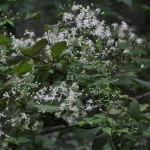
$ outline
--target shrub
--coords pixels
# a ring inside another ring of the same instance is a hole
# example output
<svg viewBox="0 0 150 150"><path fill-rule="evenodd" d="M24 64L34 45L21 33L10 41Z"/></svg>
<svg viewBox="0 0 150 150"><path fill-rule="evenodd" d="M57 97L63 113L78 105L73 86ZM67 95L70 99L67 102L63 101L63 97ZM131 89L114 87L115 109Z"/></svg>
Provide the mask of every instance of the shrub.
<svg viewBox="0 0 150 150"><path fill-rule="evenodd" d="M139 138L141 138L140 129L142 124L147 125L148 121L146 118L144 123L141 119L139 102L132 98L124 88L134 88L135 82L144 83L138 79L132 67L141 68L135 63L135 59L139 59L140 51L142 43L141 39L137 37L123 20L120 25L114 22L111 26L107 26L105 22L102 18L103 12L98 8L94 10L87 6L86 8L75 4L71 7L71 12L63 12L62 19L57 25L45 25L45 32L42 37L37 38L33 32L26 31L23 38L19 39L12 35L9 38L4 35L0 35L0 46L1 50L0 63L1 76L0 89L0 119L2 120L0 126L1 146L5 149L9 149L20 148L26 144L32 144L34 137L57 130L69 128L86 129L88 133L91 129L95 135L92 139L93 143L90 144L93 150L103 148L107 146L112 148L129 149L132 147L138 147ZM133 136L136 138L131 141L128 139ZM126 143L132 143L127 146ZM146 110L148 106L144 108Z"/></svg>

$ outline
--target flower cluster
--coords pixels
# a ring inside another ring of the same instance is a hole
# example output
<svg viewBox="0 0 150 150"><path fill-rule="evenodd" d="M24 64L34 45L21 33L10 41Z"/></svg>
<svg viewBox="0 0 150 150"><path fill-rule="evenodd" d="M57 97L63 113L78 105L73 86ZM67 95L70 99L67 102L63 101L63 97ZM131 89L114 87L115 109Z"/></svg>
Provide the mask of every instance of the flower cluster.
<svg viewBox="0 0 150 150"><path fill-rule="evenodd" d="M52 30L46 31L42 37L36 38L33 32L26 31L24 35L26 37L21 39L15 38L12 34L11 38L12 42L8 47L1 46L0 57L0 62L4 65L9 64L10 56L13 60L15 56L21 58L21 62L16 65L10 65L10 73L5 80L7 80L6 84L7 90L3 91L2 100L6 100L6 109L3 108L3 113L0 113L0 118L7 118L5 125L11 124L11 127L18 126L28 130L31 122L30 114L26 113L26 109L34 112L28 105L34 104L39 105L50 105L54 104L59 107L59 111L54 112L56 117L64 119L70 126L77 120L85 116L94 109L98 109L98 112L103 113L108 111L116 99L118 100L120 90L110 87L114 82L113 76L116 72L118 65L125 64L132 61L133 54L132 53L143 41L135 36L135 35L126 23L123 20L121 24L113 23L110 27L106 25L105 20L100 20L99 17L104 13L99 9L91 10L89 6L85 8L83 6L74 4L71 9L72 12L64 12L62 19L56 27L57 33ZM22 50L27 51L42 39L47 39L47 45L40 51L38 55L23 55ZM67 47L61 54L58 59L53 58L52 54L53 48L58 42L66 42ZM10 113L14 104L16 104L16 108L18 111L12 115ZM33 124L32 129L34 130L38 128L38 120ZM37 113L45 113L47 110L40 108ZM5 135L4 131L2 130L0 125L0 137ZM25 111L23 111L18 107L24 106ZM22 72L21 64L26 68ZM26 59L28 63L23 64ZM44 71L47 73L44 78ZM49 78L54 81L48 81ZM114 94L118 92L119 94Z"/></svg>

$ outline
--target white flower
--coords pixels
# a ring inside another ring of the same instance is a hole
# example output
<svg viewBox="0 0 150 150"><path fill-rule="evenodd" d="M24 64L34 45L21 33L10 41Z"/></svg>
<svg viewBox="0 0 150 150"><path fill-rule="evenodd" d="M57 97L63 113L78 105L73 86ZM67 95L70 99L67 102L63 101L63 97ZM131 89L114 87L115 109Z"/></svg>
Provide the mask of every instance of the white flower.
<svg viewBox="0 0 150 150"><path fill-rule="evenodd" d="M27 120L28 119L26 114L25 113L21 113L21 119L26 119Z"/></svg>
<svg viewBox="0 0 150 150"><path fill-rule="evenodd" d="M77 11L79 9L81 9L79 8L83 6L79 5L73 5L71 9L73 10L71 11Z"/></svg>
<svg viewBox="0 0 150 150"><path fill-rule="evenodd" d="M118 24L117 23L113 23L112 26L115 30L116 28L117 26L118 28Z"/></svg>
<svg viewBox="0 0 150 150"><path fill-rule="evenodd" d="M103 38L104 36L104 25L103 27L100 23L99 27L98 25L94 33L96 35Z"/></svg>
<svg viewBox="0 0 150 150"><path fill-rule="evenodd" d="M65 103L61 103L59 108L61 109L59 110L63 110L62 111L66 109L66 104Z"/></svg>
<svg viewBox="0 0 150 150"><path fill-rule="evenodd" d="M0 137L5 134L4 132L0 130Z"/></svg>
<svg viewBox="0 0 150 150"><path fill-rule="evenodd" d="M87 27L89 28L90 27L90 23L88 19L84 19L86 20L83 20L83 24L84 28Z"/></svg>
<svg viewBox="0 0 150 150"><path fill-rule="evenodd" d="M112 36L111 35L110 29L107 29L105 32L105 34L107 38Z"/></svg>
<svg viewBox="0 0 150 150"><path fill-rule="evenodd" d="M124 30L128 30L128 26L126 22L122 21L121 30L126 31Z"/></svg>
<svg viewBox="0 0 150 150"><path fill-rule="evenodd" d="M92 45L93 47L93 41L91 40L87 40L86 43L87 44L91 47Z"/></svg>
<svg viewBox="0 0 150 150"><path fill-rule="evenodd" d="M5 148L9 145L8 144L7 142L3 142L2 145L3 148Z"/></svg>
<svg viewBox="0 0 150 150"><path fill-rule="evenodd" d="M126 35L125 34L122 30L123 29L119 30L118 35L118 37L122 38Z"/></svg>
<svg viewBox="0 0 150 150"><path fill-rule="evenodd" d="M114 39L109 38L107 42L107 46L110 46L114 44Z"/></svg>
<svg viewBox="0 0 150 150"><path fill-rule="evenodd" d="M81 20L85 17L85 13L84 9L82 9L80 14L77 15L76 20Z"/></svg>
<svg viewBox="0 0 150 150"><path fill-rule="evenodd" d="M141 38L137 38L136 41L136 43L140 45L141 43L142 45L143 40Z"/></svg>
<svg viewBox="0 0 150 150"><path fill-rule="evenodd" d="M74 112L78 112L80 110L75 106L71 107L70 110Z"/></svg>
<svg viewBox="0 0 150 150"><path fill-rule="evenodd" d="M82 28L83 27L83 23L79 20L77 19L75 20L77 28Z"/></svg>
<svg viewBox="0 0 150 150"><path fill-rule="evenodd" d="M98 15L101 11L101 9L100 8L96 8L95 11Z"/></svg>
<svg viewBox="0 0 150 150"><path fill-rule="evenodd" d="M134 33L130 33L130 37L128 37L132 40L134 40L136 36L135 35Z"/></svg>
<svg viewBox="0 0 150 150"><path fill-rule="evenodd" d="M126 49L122 52L125 53L129 53L129 49Z"/></svg>
<svg viewBox="0 0 150 150"><path fill-rule="evenodd" d="M68 20L72 20L74 16L73 14L69 13L64 13L63 16L63 21L67 22Z"/></svg>
<svg viewBox="0 0 150 150"><path fill-rule="evenodd" d="M94 108L90 105L89 105L86 107L86 111L90 111Z"/></svg>
<svg viewBox="0 0 150 150"><path fill-rule="evenodd" d="M90 98L87 102L90 104L94 103L93 102L92 98L91 100Z"/></svg>
<svg viewBox="0 0 150 150"><path fill-rule="evenodd" d="M91 22L89 23L93 26L99 25L98 24L98 20L94 18L93 18Z"/></svg>
<svg viewBox="0 0 150 150"><path fill-rule="evenodd" d="M140 68L143 69L144 68L144 64L141 64Z"/></svg>

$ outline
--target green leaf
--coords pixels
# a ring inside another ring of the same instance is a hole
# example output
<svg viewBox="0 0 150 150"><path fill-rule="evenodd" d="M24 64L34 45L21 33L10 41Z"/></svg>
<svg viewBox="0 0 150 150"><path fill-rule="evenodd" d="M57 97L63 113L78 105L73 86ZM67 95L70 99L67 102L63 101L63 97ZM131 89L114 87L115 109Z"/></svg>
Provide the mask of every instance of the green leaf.
<svg viewBox="0 0 150 150"><path fill-rule="evenodd" d="M148 88L150 88L150 82L141 80L136 78L130 78L133 80L137 83L138 83L142 86Z"/></svg>
<svg viewBox="0 0 150 150"><path fill-rule="evenodd" d="M6 86L17 83L17 76L15 75L11 77L5 84Z"/></svg>
<svg viewBox="0 0 150 150"><path fill-rule="evenodd" d="M44 105L39 105L37 104L32 106L35 107L35 108L45 110L49 112L56 112L60 110L58 106Z"/></svg>
<svg viewBox="0 0 150 150"><path fill-rule="evenodd" d="M138 120L140 116L140 107L138 102L134 100L134 101L131 102L128 108L128 112L131 117L136 120Z"/></svg>
<svg viewBox="0 0 150 150"><path fill-rule="evenodd" d="M21 143L26 143L30 142L30 139L26 137L18 137L15 141L16 144L17 142L20 146Z"/></svg>
<svg viewBox="0 0 150 150"><path fill-rule="evenodd" d="M36 121L37 121L39 117L39 113L34 113L36 114L31 115L31 120L29 126L29 127L34 125Z"/></svg>
<svg viewBox="0 0 150 150"><path fill-rule="evenodd" d="M3 25L9 24L10 25L13 27L14 27L14 22L10 19L6 18L8 19L6 19L3 21Z"/></svg>
<svg viewBox="0 0 150 150"><path fill-rule="evenodd" d="M115 85L128 86L131 84L131 80L130 77L125 74L117 74L114 78L115 82L112 83Z"/></svg>
<svg viewBox="0 0 150 150"><path fill-rule="evenodd" d="M94 140L92 144L92 150L100 150L104 147L107 142L109 138L108 134L104 133L100 134L102 135L97 136Z"/></svg>
<svg viewBox="0 0 150 150"><path fill-rule="evenodd" d="M0 35L0 44L10 44L11 42L11 40L7 37L3 35Z"/></svg>
<svg viewBox="0 0 150 150"><path fill-rule="evenodd" d="M121 109L109 109L109 114L114 115L120 114L122 111Z"/></svg>
<svg viewBox="0 0 150 150"><path fill-rule="evenodd" d="M43 147L46 149L48 149L54 145L54 141L50 139L45 139L45 141L43 143Z"/></svg>
<svg viewBox="0 0 150 150"><path fill-rule="evenodd" d="M39 21L40 17L40 11L33 13L29 11L28 11L24 20L33 19L35 19Z"/></svg>
<svg viewBox="0 0 150 150"><path fill-rule="evenodd" d="M82 146L75 149L76 150L87 150L87 147L86 146Z"/></svg>
<svg viewBox="0 0 150 150"><path fill-rule="evenodd" d="M103 130L101 131L103 131L111 136L111 128L109 127L105 127L101 129Z"/></svg>
<svg viewBox="0 0 150 150"><path fill-rule="evenodd" d="M57 34L59 30L59 24L54 24L56 25L45 25L44 27L45 31L46 31L50 30L52 33Z"/></svg>
<svg viewBox="0 0 150 150"><path fill-rule="evenodd" d="M38 85L33 83L22 83L19 85L24 86L25 86L33 88L38 88Z"/></svg>
<svg viewBox="0 0 150 150"><path fill-rule="evenodd" d="M64 41L57 43L52 47L52 55L54 58L58 58L62 53L63 51L67 49L67 43Z"/></svg>
<svg viewBox="0 0 150 150"><path fill-rule="evenodd" d="M23 62L18 65L18 64L14 66L13 67L14 72L17 74L24 74L31 71L32 70L32 66L28 61L24 61L26 62Z"/></svg>
<svg viewBox="0 0 150 150"><path fill-rule="evenodd" d="M41 51L47 44L49 42L45 39L41 39L43 40L38 41L35 45L30 48L22 50L19 51L24 55L34 55Z"/></svg>
<svg viewBox="0 0 150 150"><path fill-rule="evenodd" d="M94 137L95 139L96 133L101 129L99 127L91 129L85 129L74 127L72 131L73 131L73 132L76 136L81 138L84 139L85 139L86 136L86 140L87 139L91 140L90 139L92 140Z"/></svg>
<svg viewBox="0 0 150 150"><path fill-rule="evenodd" d="M33 54L34 54L40 51L47 45L48 41L45 39L43 39L39 41L32 47Z"/></svg>
<svg viewBox="0 0 150 150"><path fill-rule="evenodd" d="M9 143L13 143L17 145L21 145L19 144L30 142L30 139L29 139L25 137L20 137L16 138L12 137L8 137L10 138L7 138L7 140Z"/></svg>
<svg viewBox="0 0 150 150"><path fill-rule="evenodd" d="M86 125L89 124L91 125L99 123L104 122L106 121L106 117L102 115L98 114L95 115L90 117L83 118L82 120L76 121L76 124L80 126Z"/></svg>
<svg viewBox="0 0 150 150"><path fill-rule="evenodd" d="M129 6L132 6L132 0L118 0Z"/></svg>
<svg viewBox="0 0 150 150"><path fill-rule="evenodd" d="M114 119L110 118L107 118L108 123L110 123L110 125L115 126L117 125Z"/></svg>
<svg viewBox="0 0 150 150"><path fill-rule="evenodd" d="M13 142L17 139L16 138L12 137L7 137L7 141L11 143L15 143Z"/></svg>
<svg viewBox="0 0 150 150"><path fill-rule="evenodd" d="M34 68L38 71L35 72L36 75L35 76L38 82L41 82L45 81L50 73L49 71L53 71L49 68L51 68L51 64L46 64L42 65L39 65Z"/></svg>
<svg viewBox="0 0 150 150"><path fill-rule="evenodd" d="M121 133L125 133L129 134L129 129L128 128L124 128L117 131Z"/></svg>
<svg viewBox="0 0 150 150"><path fill-rule="evenodd" d="M142 5L142 8L145 12L150 13L150 6L146 5Z"/></svg>

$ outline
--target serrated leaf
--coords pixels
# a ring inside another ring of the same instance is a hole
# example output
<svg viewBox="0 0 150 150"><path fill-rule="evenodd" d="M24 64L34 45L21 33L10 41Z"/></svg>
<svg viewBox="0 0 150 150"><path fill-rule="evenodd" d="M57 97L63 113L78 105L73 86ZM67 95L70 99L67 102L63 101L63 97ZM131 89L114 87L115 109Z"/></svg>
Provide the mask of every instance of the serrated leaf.
<svg viewBox="0 0 150 150"><path fill-rule="evenodd" d="M111 131L112 131L110 127L105 127L101 129L103 130L101 131L103 131L109 135L111 136Z"/></svg>
<svg viewBox="0 0 150 150"><path fill-rule="evenodd" d="M60 110L58 106L44 105L39 105L37 104L32 106L35 107L35 108L45 110L49 112L56 112Z"/></svg>
<svg viewBox="0 0 150 150"><path fill-rule="evenodd" d="M3 35L0 35L0 44L10 44L11 42L11 40L7 37Z"/></svg>
<svg viewBox="0 0 150 150"><path fill-rule="evenodd" d="M131 117L136 120L138 120L140 116L140 107L138 102L134 100L134 101L131 102L128 108L128 112Z"/></svg>
<svg viewBox="0 0 150 150"><path fill-rule="evenodd" d="M67 49L67 43L64 41L57 43L53 46L51 52L52 50L52 55L54 58L58 58L62 53L63 51Z"/></svg>

